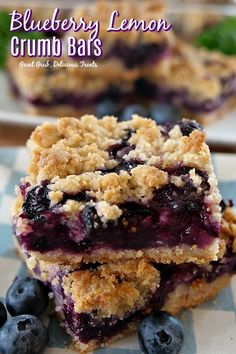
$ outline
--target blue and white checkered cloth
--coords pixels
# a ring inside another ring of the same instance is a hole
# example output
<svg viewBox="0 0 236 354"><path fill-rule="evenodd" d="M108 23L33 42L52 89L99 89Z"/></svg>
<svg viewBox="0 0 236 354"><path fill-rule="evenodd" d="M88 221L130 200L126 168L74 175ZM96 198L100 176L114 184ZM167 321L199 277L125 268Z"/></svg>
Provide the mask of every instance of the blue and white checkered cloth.
<svg viewBox="0 0 236 354"><path fill-rule="evenodd" d="M221 292L215 300L204 304L192 310L185 311L181 317L185 330L185 342L181 354L236 354L236 279L233 279L231 286ZM12 241L12 230L10 216L10 212L14 196L14 188L24 174L26 169L27 161L27 154L25 148L2 148L0 151L0 298L3 302L7 289L17 274L24 274L26 271L24 266L15 254ZM215 154L213 158L217 175L220 182L220 189L224 200L233 199L236 205L236 155ZM66 348L69 342L69 338L60 327L54 316L46 319L49 327L50 339L48 348L44 354L72 354L73 352ZM136 336L135 334L115 342L115 343L108 348L103 348L96 351L96 354L141 354Z"/></svg>

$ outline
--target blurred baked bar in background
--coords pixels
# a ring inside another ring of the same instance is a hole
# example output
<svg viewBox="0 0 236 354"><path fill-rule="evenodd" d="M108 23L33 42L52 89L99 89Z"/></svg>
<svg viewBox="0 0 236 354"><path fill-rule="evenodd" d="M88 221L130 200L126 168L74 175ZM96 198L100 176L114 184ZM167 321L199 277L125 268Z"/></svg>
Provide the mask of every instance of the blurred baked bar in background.
<svg viewBox="0 0 236 354"><path fill-rule="evenodd" d="M163 67L161 62L143 71L146 73L143 78L137 82L137 90L141 96L146 95L147 99L151 99L152 95L154 101L169 102L180 108L182 116L194 118L203 124L207 124L219 118L225 113L236 105L236 59L219 52L208 51L204 49L194 47L180 40L176 40L176 45L171 56L166 61Z"/></svg>

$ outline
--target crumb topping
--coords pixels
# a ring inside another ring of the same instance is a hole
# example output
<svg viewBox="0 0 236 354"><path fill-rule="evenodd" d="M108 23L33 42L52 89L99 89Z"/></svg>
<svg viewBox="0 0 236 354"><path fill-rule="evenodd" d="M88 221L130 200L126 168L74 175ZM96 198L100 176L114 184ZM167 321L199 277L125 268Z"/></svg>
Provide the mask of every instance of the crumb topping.
<svg viewBox="0 0 236 354"><path fill-rule="evenodd" d="M117 219L122 214L118 204L129 202L146 203L152 199L156 190L169 183L173 183L179 186L183 185L183 181L180 177L171 175L169 171L180 166L187 166L191 168L189 173L192 183L197 187L198 193L202 192L201 186L202 178L195 170L200 170L206 174L210 186L209 190L204 191L206 200L210 207L215 221L220 222L220 212L219 203L221 199L218 191L216 178L213 171L209 149L205 142L204 132L194 129L189 136L183 136L179 125L176 125L169 130L168 134L152 120L135 115L130 121L120 122L114 117L109 116L99 119L92 115L85 115L79 119L71 118L60 118L56 124L50 123L45 123L34 131L28 143L31 155L31 159L28 169L28 175L25 181L30 182L31 188L45 180L49 181L48 189L51 206L59 203L65 195L75 195L83 191L87 196L87 202L67 201L63 206L65 212L70 213L82 210L87 203L94 203L100 216L104 221ZM20 211L21 204L18 199L17 206Z"/></svg>
<svg viewBox="0 0 236 354"><path fill-rule="evenodd" d="M161 62L154 66L154 69L146 69L146 74L143 75L149 80L151 78L156 82L160 82L162 87L169 87L173 90L186 92L184 93L188 95L188 98L194 102L199 102L208 100L212 100L222 95L228 89L225 84L224 79L234 78L236 73L236 62L234 58L227 57L226 55L216 52L212 52L202 49L196 48L182 41L178 40L173 49L173 54L167 59L163 63Z"/></svg>
<svg viewBox="0 0 236 354"><path fill-rule="evenodd" d="M105 117L99 120L95 116L89 115L85 115L79 119L69 118L63 118L59 120L57 124L46 123L36 129L33 133L28 143L31 154L31 162L28 169L29 175L33 182L39 182L46 179L51 180L55 177L64 178L69 175L77 175L87 172L95 172L116 165L117 161L109 155L108 149L112 146L122 141L127 135L127 131L131 131L131 137L127 140L129 145L136 145L124 158L129 161L136 159L141 162L151 163L153 157L157 157L159 162L159 168L164 169L172 167L182 163L194 168L198 168L204 171L208 172L210 168L209 165L211 160L209 150L205 142L205 136L203 132L195 130L188 136L183 136L180 131L178 125L171 129L168 135L163 134L161 126L159 126L152 120L134 115L132 120L125 122L118 122L116 117Z"/></svg>
<svg viewBox="0 0 236 354"><path fill-rule="evenodd" d="M73 195L83 191L89 191L90 198L94 197L97 200L105 201L111 204L120 204L129 201L146 201L152 198L155 189L165 185L168 181L168 174L152 166L138 166L130 171L130 174L123 170L120 174L112 173L105 175L98 173L84 173L78 176L73 175L69 176L64 179L54 179L49 187L51 189L50 198L54 199L54 190L57 198L58 190L59 190L67 194Z"/></svg>
<svg viewBox="0 0 236 354"><path fill-rule="evenodd" d="M128 313L144 308L159 285L159 272L150 264L143 260L138 262L134 261L128 261L121 263L114 263L101 265L96 270L80 270L64 276L62 282L65 294L73 299L74 304L74 308L77 313L90 312L96 312L98 317L109 317L113 315L117 316L122 319Z"/></svg>

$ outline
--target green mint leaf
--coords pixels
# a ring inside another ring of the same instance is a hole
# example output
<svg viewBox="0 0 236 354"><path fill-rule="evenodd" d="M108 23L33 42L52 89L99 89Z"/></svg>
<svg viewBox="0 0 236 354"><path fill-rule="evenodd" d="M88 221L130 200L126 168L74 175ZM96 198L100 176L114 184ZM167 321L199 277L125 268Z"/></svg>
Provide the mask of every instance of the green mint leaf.
<svg viewBox="0 0 236 354"><path fill-rule="evenodd" d="M236 55L236 18L232 17L227 17L221 22L205 30L197 37L196 41L198 45L206 48L210 50L217 50L222 52L228 55Z"/></svg>
<svg viewBox="0 0 236 354"><path fill-rule="evenodd" d="M9 54L9 47L10 41L13 36L17 36L22 39L39 39L46 38L46 34L39 32L28 32L22 31L10 32L10 25L11 19L8 12L4 10L0 10L0 69L4 69L5 63L6 63L7 57Z"/></svg>

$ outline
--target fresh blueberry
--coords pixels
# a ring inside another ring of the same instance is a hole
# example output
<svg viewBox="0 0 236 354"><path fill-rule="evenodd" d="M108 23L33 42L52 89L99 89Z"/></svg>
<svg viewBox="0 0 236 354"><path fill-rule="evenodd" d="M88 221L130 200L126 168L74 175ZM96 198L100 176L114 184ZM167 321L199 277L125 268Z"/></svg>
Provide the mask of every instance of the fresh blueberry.
<svg viewBox="0 0 236 354"><path fill-rule="evenodd" d="M177 122L181 117L179 110L174 106L166 104L162 103L164 104L153 104L150 108L150 117L154 119L157 123L161 125L166 123L169 122Z"/></svg>
<svg viewBox="0 0 236 354"><path fill-rule="evenodd" d="M92 206L87 205L83 210L82 212L82 216L86 232L86 236L89 238L93 232L94 230L95 219L96 215L96 211L94 207Z"/></svg>
<svg viewBox="0 0 236 354"><path fill-rule="evenodd" d="M115 144L109 147L108 152L110 156L118 160L122 158L123 156L128 154L129 152L135 148L135 146L131 145L130 145L125 141L123 141L123 142Z"/></svg>
<svg viewBox="0 0 236 354"><path fill-rule="evenodd" d="M182 347L184 338L184 334L182 325L180 321L176 318L163 311L157 312L157 313L144 317L140 324L138 335L139 342L141 350L146 354L178 354Z"/></svg>
<svg viewBox="0 0 236 354"><path fill-rule="evenodd" d="M110 115L114 115L114 116L118 115L118 109L116 103L111 100L107 99L103 101L102 101L97 104L95 108L96 114L99 118L102 118L103 116Z"/></svg>
<svg viewBox="0 0 236 354"><path fill-rule="evenodd" d="M7 319L7 312L5 307L1 301L0 302L0 326L1 328L6 321Z"/></svg>
<svg viewBox="0 0 236 354"><path fill-rule="evenodd" d="M46 348L48 340L48 335L47 330L43 324L36 317L29 315L23 315L10 318L3 326L0 331L0 354L42 354Z"/></svg>
<svg viewBox="0 0 236 354"><path fill-rule="evenodd" d="M227 208L227 205L225 201L223 200L221 200L220 204L222 212Z"/></svg>
<svg viewBox="0 0 236 354"><path fill-rule="evenodd" d="M144 107L138 104L134 104L126 107L123 111L121 115L121 121L131 120L133 114L139 114L139 115L144 117L147 116L147 112Z"/></svg>
<svg viewBox="0 0 236 354"><path fill-rule="evenodd" d="M29 314L37 316L43 312L47 308L48 302L48 295L45 287L39 280L28 277L18 277L9 288L7 292L6 299L6 305L9 312L12 316L15 316L23 314Z"/></svg>
<svg viewBox="0 0 236 354"><path fill-rule="evenodd" d="M37 186L28 192L26 198L25 202L23 204L23 210L27 215L31 219L37 216L37 214L46 210L50 207L50 201L48 197L48 194L47 183L44 184L39 186Z"/></svg>
<svg viewBox="0 0 236 354"><path fill-rule="evenodd" d="M178 123L180 127L181 131L184 136L188 136L190 135L192 131L197 130L202 131L202 127L198 122L194 121L186 120L184 120Z"/></svg>

